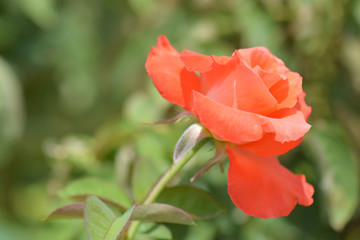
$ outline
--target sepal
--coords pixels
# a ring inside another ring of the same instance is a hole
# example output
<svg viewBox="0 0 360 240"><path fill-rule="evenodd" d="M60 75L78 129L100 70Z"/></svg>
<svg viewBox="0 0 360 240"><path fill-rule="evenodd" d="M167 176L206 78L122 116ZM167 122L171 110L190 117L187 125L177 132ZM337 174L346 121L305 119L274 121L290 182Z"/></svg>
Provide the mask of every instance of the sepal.
<svg viewBox="0 0 360 240"><path fill-rule="evenodd" d="M199 123L195 123L186 129L176 144L173 156L173 160L174 164L176 163L182 158L196 145L202 140L206 138L212 137L212 136L208 130L200 124Z"/></svg>
<svg viewBox="0 0 360 240"><path fill-rule="evenodd" d="M192 182L194 181L201 176L211 168L217 164L219 164L222 173L223 171L224 173L223 164L223 163L227 156L226 149L226 145L224 142L216 141L215 140L215 144L216 152L213 158L209 159L205 164L190 180Z"/></svg>

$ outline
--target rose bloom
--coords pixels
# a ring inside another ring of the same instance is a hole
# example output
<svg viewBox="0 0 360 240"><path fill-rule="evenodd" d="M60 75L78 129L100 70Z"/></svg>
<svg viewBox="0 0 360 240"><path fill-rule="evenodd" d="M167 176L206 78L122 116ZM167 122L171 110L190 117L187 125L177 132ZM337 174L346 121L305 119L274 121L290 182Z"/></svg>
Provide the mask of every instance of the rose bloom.
<svg viewBox="0 0 360 240"><path fill-rule="evenodd" d="M312 109L304 102L305 94L302 89L302 78L298 73L290 71L280 59L271 54L266 47L258 47L236 50L231 57L223 56L208 56L185 50L181 54L172 47L165 36L160 36L156 46L152 48L146 62L146 69L155 86L162 96L169 101L182 107L196 116L199 122L208 129L216 140L226 142L226 149L230 162L228 173L228 192L235 205L248 215L264 218L286 216L292 211L297 203L309 207L313 202L312 197L314 190L312 186L306 182L304 175L296 175L280 164L276 156L285 153L300 144L305 133L309 131L310 125L306 122Z"/></svg>

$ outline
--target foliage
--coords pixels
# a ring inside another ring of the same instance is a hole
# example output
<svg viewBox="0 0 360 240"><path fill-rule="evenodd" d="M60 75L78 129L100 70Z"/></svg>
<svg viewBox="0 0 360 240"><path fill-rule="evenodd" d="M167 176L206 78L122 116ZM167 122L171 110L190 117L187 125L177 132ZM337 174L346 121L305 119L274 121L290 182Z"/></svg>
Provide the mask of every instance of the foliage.
<svg viewBox="0 0 360 240"><path fill-rule="evenodd" d="M175 144L190 122L186 119L171 125L144 125L176 116L178 111L160 97L145 74L144 64L146 56L160 34L166 34L177 49L189 49L206 54L230 55L234 49L262 45L267 47L291 68L302 75L308 104L314 109L310 119L312 128L301 146L292 151L281 159L292 171L306 174L310 183L315 186L315 204L308 208L298 206L289 217L277 219L258 219L246 216L233 205L227 194L226 176L215 167L190 184L188 180L198 172L199 166L212 157L214 146L208 142L171 184L182 186L175 192L194 196L193 188L202 189L195 198L185 197L183 202L177 202L166 194L174 188L167 189L159 199L162 204L170 204L191 216L214 217L207 220L194 219L196 226L167 223L161 224L146 223L141 225L136 239L357 239L360 227L359 192L360 107L360 73L358 65L360 61L360 2L355 0L304 1L228 0L224 1L206 0L183 1L171 0L123 0L119 1L71 0L19 0L0 2L0 233L0 239L67 239L88 239L82 220L63 220L40 222L56 208L73 202L74 196L87 197L85 209L95 202L100 204L109 217L107 223L125 226L132 212L132 203L142 200L161 175L170 167ZM102 187L89 189L85 186L95 178ZM201 210L195 199L208 199ZM88 229L93 218L89 216ZM184 202L191 198L194 202Z"/></svg>

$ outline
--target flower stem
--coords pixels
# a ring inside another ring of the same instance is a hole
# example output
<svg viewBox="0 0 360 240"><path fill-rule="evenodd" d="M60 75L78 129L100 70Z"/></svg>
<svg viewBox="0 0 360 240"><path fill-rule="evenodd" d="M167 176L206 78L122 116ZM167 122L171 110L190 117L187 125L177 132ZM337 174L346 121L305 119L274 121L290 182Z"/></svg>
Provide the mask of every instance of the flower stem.
<svg viewBox="0 0 360 240"><path fill-rule="evenodd" d="M153 203L160 194L164 189L169 182L184 166L195 154L208 140L209 139L203 139L205 140L201 141L196 145L189 151L177 162L173 164L170 168L159 180L151 190L149 194L144 201L143 204L148 204ZM141 223L140 221L134 221L129 227L127 236L129 240L133 239Z"/></svg>

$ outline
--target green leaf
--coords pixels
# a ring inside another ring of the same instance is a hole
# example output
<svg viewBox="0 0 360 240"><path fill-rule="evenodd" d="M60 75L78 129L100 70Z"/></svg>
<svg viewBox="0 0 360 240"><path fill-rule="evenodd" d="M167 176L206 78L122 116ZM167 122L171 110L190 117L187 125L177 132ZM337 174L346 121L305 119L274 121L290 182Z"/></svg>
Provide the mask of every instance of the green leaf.
<svg viewBox="0 0 360 240"><path fill-rule="evenodd" d="M27 237L23 230L24 230L24 227L19 225L12 224L8 219L2 219L1 215L0 218L0 239L12 240L25 239Z"/></svg>
<svg viewBox="0 0 360 240"><path fill-rule="evenodd" d="M138 231L134 237L134 240L171 240L172 236L171 232L166 226L153 223L149 223L143 222L140 226Z"/></svg>
<svg viewBox="0 0 360 240"><path fill-rule="evenodd" d="M4 60L0 56L0 168L9 159L7 156L11 148L15 143L21 136L23 131L23 102L20 84L13 70L9 64Z"/></svg>
<svg viewBox="0 0 360 240"><path fill-rule="evenodd" d="M160 109L154 103L154 102L149 96L142 92L137 92L128 98L124 105L124 112L125 118L126 118L133 122L152 122L156 121L161 114Z"/></svg>
<svg viewBox="0 0 360 240"><path fill-rule="evenodd" d="M275 219L273 218L269 219L265 219L255 218L251 220L251 224L247 224L243 229L243 231L241 231L239 239L274 239L279 240L298 239L313 239L308 235L307 235L305 231L303 233L301 228L296 225L292 225L291 222L286 220L286 218L281 218Z"/></svg>
<svg viewBox="0 0 360 240"><path fill-rule="evenodd" d="M115 213L103 202L95 196L91 195L92 196L87 197L85 204L84 216L85 224L87 231L88 236L90 240L103 240L106 235L108 230L114 221L117 217Z"/></svg>
<svg viewBox="0 0 360 240"><path fill-rule="evenodd" d="M104 239L105 240L115 240L119 239L119 238L128 225L135 208L135 205L132 206L132 207L125 212L122 216L115 219L115 220L110 227Z"/></svg>
<svg viewBox="0 0 360 240"><path fill-rule="evenodd" d="M57 16L56 9L56 4L54 0L20 0L19 2L21 7L25 14L39 26L44 28L48 28L52 26L55 22Z"/></svg>
<svg viewBox="0 0 360 240"><path fill-rule="evenodd" d="M221 210L219 203L207 192L201 189L195 187L187 186L178 186L174 187L168 188L163 191L157 199L157 202L159 202L175 206L197 217L203 218L207 218L212 217L218 214Z"/></svg>
<svg viewBox="0 0 360 240"><path fill-rule="evenodd" d="M173 157L173 162L176 163L182 158L197 144L202 140L206 138L211 137L211 134L201 125L197 123L196 123L187 128L179 139L175 147Z"/></svg>
<svg viewBox="0 0 360 240"><path fill-rule="evenodd" d="M131 206L131 202L129 198L124 191L123 191L117 186L113 183L97 178L90 177L76 180L70 183L60 192L60 196L67 198L80 199L84 198L89 195L95 195L107 202L112 204L121 209L121 210L125 210Z"/></svg>
<svg viewBox="0 0 360 240"><path fill-rule="evenodd" d="M157 167L156 168L156 163L155 163L144 158L138 158L134 165L134 167L132 173L132 177L131 184L132 192L136 200L140 202L140 201L144 199L146 195L154 185L161 175L161 173Z"/></svg>
<svg viewBox="0 0 360 240"><path fill-rule="evenodd" d="M41 224L41 227L39 228L33 226L29 232L23 225L19 231L26 236L13 239L15 240L24 240L28 239L45 240L87 240L89 239L87 235L86 231L84 231L84 222L80 220L78 221L71 221L67 220L63 221L58 221L55 223L47 223ZM2 239L0 235L0 239L13 240L9 238L3 238Z"/></svg>
<svg viewBox="0 0 360 240"><path fill-rule="evenodd" d="M219 217L217 220L216 218L216 223L213 221L200 221L196 226L196 227L191 228L190 227L186 233L186 238L184 235L183 239L189 240L196 239L209 239L213 240L216 239L216 236L219 230L213 225L220 225L219 222L221 221ZM221 223L228 226L232 225L231 224L232 219L229 219L230 224L225 223Z"/></svg>
<svg viewBox="0 0 360 240"><path fill-rule="evenodd" d="M342 128L338 124L330 123L314 129L306 141L314 154L319 165L319 169L322 174L322 178L321 187L325 197L326 204L323 205L327 207L328 217L330 224L335 230L341 230L353 215L359 199L358 192L358 175L354 157L350 148L346 142Z"/></svg>
<svg viewBox="0 0 360 240"><path fill-rule="evenodd" d="M160 222L173 223L189 225L193 225L195 224L190 215L181 209L167 204L155 203L144 205L139 205L135 210L132 217L133 220L145 221L154 222Z"/></svg>
<svg viewBox="0 0 360 240"><path fill-rule="evenodd" d="M45 218L44 220L61 219L79 219L83 218L85 203L83 202L75 202L77 203L73 203L66 205L65 205L56 209Z"/></svg>

